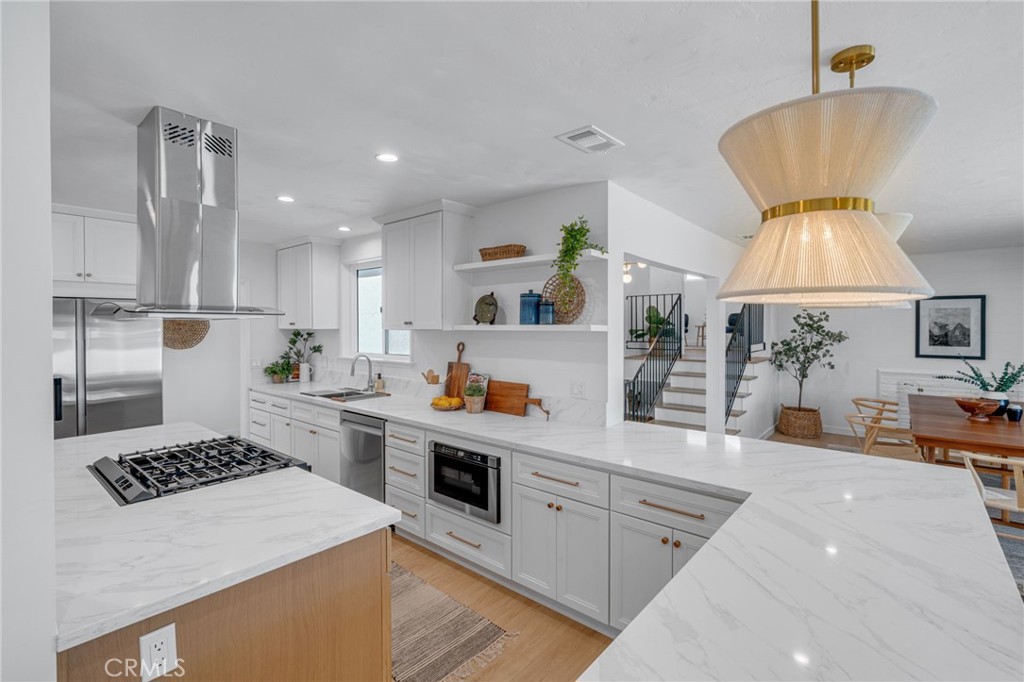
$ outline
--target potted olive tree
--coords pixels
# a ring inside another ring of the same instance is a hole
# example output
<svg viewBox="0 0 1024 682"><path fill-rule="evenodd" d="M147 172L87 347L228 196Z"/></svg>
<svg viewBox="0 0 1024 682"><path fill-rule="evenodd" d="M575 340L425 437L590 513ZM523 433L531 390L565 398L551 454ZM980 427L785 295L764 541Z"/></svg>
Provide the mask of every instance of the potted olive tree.
<svg viewBox="0 0 1024 682"><path fill-rule="evenodd" d="M819 408L805 408L802 404L804 382L813 367L818 366L824 369L834 369L832 348L848 339L848 335L841 331L832 331L825 326L829 319L827 311L817 314L803 310L793 318L795 325L789 337L771 344L771 364L779 371L785 371L796 379L798 386L798 402L796 407L782 405L778 426L779 433L798 438L819 438L823 432Z"/></svg>

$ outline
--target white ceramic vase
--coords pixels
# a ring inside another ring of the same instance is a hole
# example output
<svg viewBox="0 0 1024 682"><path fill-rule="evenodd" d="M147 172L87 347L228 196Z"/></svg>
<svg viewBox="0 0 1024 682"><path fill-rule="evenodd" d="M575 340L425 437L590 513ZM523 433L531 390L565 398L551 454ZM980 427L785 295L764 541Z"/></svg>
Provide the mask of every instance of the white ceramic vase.
<svg viewBox="0 0 1024 682"><path fill-rule="evenodd" d="M308 363L300 363L299 368L299 382L309 382L311 379L311 365Z"/></svg>

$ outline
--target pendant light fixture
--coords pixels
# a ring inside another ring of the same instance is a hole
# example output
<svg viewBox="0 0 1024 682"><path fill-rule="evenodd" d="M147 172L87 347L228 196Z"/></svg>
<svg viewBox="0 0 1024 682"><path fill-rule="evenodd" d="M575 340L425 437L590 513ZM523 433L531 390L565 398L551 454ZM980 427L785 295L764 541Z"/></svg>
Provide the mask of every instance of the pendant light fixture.
<svg viewBox="0 0 1024 682"><path fill-rule="evenodd" d="M717 299L745 303L788 303L811 307L878 305L931 297L934 291L874 214L874 200L903 156L912 147L936 112L936 102L929 96L913 89L888 87L852 88L856 70L874 61L874 49L869 45L854 46L832 57L832 71L850 73L851 89L819 94L818 1L812 0L812 95L768 108L733 125L721 138L718 148L762 215L762 225L718 293Z"/></svg>

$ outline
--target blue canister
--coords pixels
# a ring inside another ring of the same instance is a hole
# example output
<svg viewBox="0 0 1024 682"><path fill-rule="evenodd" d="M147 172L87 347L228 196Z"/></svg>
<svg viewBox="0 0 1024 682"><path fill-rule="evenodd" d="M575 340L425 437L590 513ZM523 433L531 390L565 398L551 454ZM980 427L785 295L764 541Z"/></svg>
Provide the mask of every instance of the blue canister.
<svg viewBox="0 0 1024 682"><path fill-rule="evenodd" d="M542 325L553 325L555 321L554 301L543 299L539 305L539 323Z"/></svg>
<svg viewBox="0 0 1024 682"><path fill-rule="evenodd" d="M533 292L531 288L528 293L524 293L520 295L520 325L537 325L539 322L539 307L541 299L541 295Z"/></svg>
<svg viewBox="0 0 1024 682"><path fill-rule="evenodd" d="M1024 408L1018 404L1010 404L1006 411L1006 415L1009 421L1014 422L1021 422L1022 418L1024 415Z"/></svg>

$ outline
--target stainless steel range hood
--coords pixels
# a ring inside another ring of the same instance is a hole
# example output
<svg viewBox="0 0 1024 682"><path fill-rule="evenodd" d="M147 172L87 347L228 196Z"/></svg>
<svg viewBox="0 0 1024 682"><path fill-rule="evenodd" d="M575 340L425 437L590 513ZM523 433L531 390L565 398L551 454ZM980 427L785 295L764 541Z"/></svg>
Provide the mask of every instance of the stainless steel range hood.
<svg viewBox="0 0 1024 682"><path fill-rule="evenodd" d="M158 317L173 319L226 319L284 314L277 309L238 306L237 276L238 270L237 129L161 107L154 107L138 127L138 202L137 219L139 235L137 303L120 307L109 313L121 318Z"/></svg>

